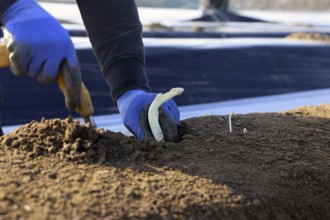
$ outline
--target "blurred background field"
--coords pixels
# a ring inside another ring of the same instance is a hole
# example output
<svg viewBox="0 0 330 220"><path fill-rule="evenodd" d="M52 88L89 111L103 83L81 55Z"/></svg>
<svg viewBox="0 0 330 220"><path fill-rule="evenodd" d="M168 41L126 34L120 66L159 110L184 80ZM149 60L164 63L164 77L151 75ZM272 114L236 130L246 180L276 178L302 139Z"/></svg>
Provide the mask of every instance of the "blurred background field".
<svg viewBox="0 0 330 220"><path fill-rule="evenodd" d="M276 1L262 0L231 0L231 8L239 10L257 10L261 9L274 10L313 11L330 11L330 0L280 0ZM153 7L176 8L197 8L199 5L199 0L136 0L138 6L145 7ZM76 2L73 0L40 0L43 2Z"/></svg>

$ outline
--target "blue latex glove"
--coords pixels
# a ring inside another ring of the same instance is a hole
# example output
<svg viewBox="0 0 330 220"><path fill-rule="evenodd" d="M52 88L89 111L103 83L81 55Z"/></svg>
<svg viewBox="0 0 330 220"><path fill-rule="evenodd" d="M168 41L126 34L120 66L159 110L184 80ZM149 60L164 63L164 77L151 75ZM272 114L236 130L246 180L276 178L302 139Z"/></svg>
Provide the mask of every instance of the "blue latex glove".
<svg viewBox="0 0 330 220"><path fill-rule="evenodd" d="M150 105L158 93L147 93L141 90L130 90L125 93L117 99L117 104L123 122L127 129L140 139L153 139L153 135L152 135L148 120L148 110ZM180 113L175 102L171 99L161 105L159 112L159 122L163 132L165 141L175 142L179 141L178 128Z"/></svg>
<svg viewBox="0 0 330 220"><path fill-rule="evenodd" d="M8 50L10 53L11 69L14 74L18 76L26 75L37 78L40 82L47 83L56 79L60 65L66 61L73 82L79 82L81 76L78 59L72 42L68 33L59 23L56 19L49 14L33 0L18 0L5 11L1 19L4 26L4 39L7 45Z"/></svg>

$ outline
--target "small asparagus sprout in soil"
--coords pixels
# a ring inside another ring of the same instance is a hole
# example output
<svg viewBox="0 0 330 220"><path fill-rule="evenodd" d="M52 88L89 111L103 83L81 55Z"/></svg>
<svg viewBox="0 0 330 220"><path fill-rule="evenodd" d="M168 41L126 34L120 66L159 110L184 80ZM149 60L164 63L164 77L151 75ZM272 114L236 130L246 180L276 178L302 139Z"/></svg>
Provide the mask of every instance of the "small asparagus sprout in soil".
<svg viewBox="0 0 330 220"><path fill-rule="evenodd" d="M231 117L235 115L234 111L233 113L232 111L229 115L229 132L232 133L232 120L231 119L233 118Z"/></svg>
<svg viewBox="0 0 330 220"><path fill-rule="evenodd" d="M246 128L245 127L243 130L243 134L249 133L248 132Z"/></svg>
<svg viewBox="0 0 330 220"><path fill-rule="evenodd" d="M165 102L172 98L181 94L184 90L183 88L172 88L169 92L162 94L161 93L156 96L154 100L151 104L149 108L148 115L149 124L153 135L156 141L160 142L164 139L164 135L159 123L158 116L159 118L159 112L158 110L161 105Z"/></svg>

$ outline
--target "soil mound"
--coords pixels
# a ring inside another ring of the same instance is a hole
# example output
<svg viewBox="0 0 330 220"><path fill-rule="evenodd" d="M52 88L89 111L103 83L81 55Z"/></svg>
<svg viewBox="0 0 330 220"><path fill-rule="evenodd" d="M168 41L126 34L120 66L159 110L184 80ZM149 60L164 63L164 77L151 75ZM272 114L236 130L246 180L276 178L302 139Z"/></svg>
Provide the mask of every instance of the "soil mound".
<svg viewBox="0 0 330 220"><path fill-rule="evenodd" d="M127 159L134 154L134 152L140 149L141 145L137 139L129 138L120 133L116 133L100 129L94 130L90 124L84 125L80 125L79 121L74 121L71 116L64 120L58 119L51 119L47 120L43 118L40 123L36 121L33 121L8 134L1 138L1 145L27 155L29 158L34 159L42 156L53 157L73 161L88 162L102 164L105 160L110 161L121 159L123 160Z"/></svg>
<svg viewBox="0 0 330 220"><path fill-rule="evenodd" d="M95 130L89 125L81 125L69 117L65 120L55 119L43 119L39 122L33 121L0 138L0 219L330 219L330 213L330 113L329 105L313 107L305 107L282 113L236 115L232 117L232 132L229 132L229 117L216 115L192 118L182 121L179 129L182 140L178 143L158 143L154 141L140 141L133 137L101 129Z"/></svg>

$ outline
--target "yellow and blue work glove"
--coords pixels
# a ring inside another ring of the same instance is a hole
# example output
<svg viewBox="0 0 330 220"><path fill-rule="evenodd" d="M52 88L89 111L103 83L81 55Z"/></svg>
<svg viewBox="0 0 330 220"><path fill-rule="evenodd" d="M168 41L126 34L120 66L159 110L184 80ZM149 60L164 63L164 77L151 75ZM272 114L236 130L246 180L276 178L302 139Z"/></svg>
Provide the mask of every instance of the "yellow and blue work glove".
<svg viewBox="0 0 330 220"><path fill-rule="evenodd" d="M4 40L8 49L11 63L10 67L14 75L18 76L22 76L26 75L34 78L43 83L49 83L56 79L60 66L65 62L66 70L71 76L71 83L73 88L77 87L77 90L71 89L80 93L81 81L81 74L78 60L74 46L68 33L59 23L58 21L45 10L34 0L18 0L7 9L3 14L1 18L1 22L4 27ZM78 97L80 94L72 94Z"/></svg>
<svg viewBox="0 0 330 220"><path fill-rule="evenodd" d="M144 91L140 90L129 90L118 98L116 102L123 122L127 129L132 133L139 139L152 139L153 137L149 124L148 117L148 110L152 101L156 98L157 93L148 93ZM174 101L171 99L161 105L159 112L159 123L162 129L164 136L165 141L172 142L179 142L178 128L180 113L178 108Z"/></svg>

